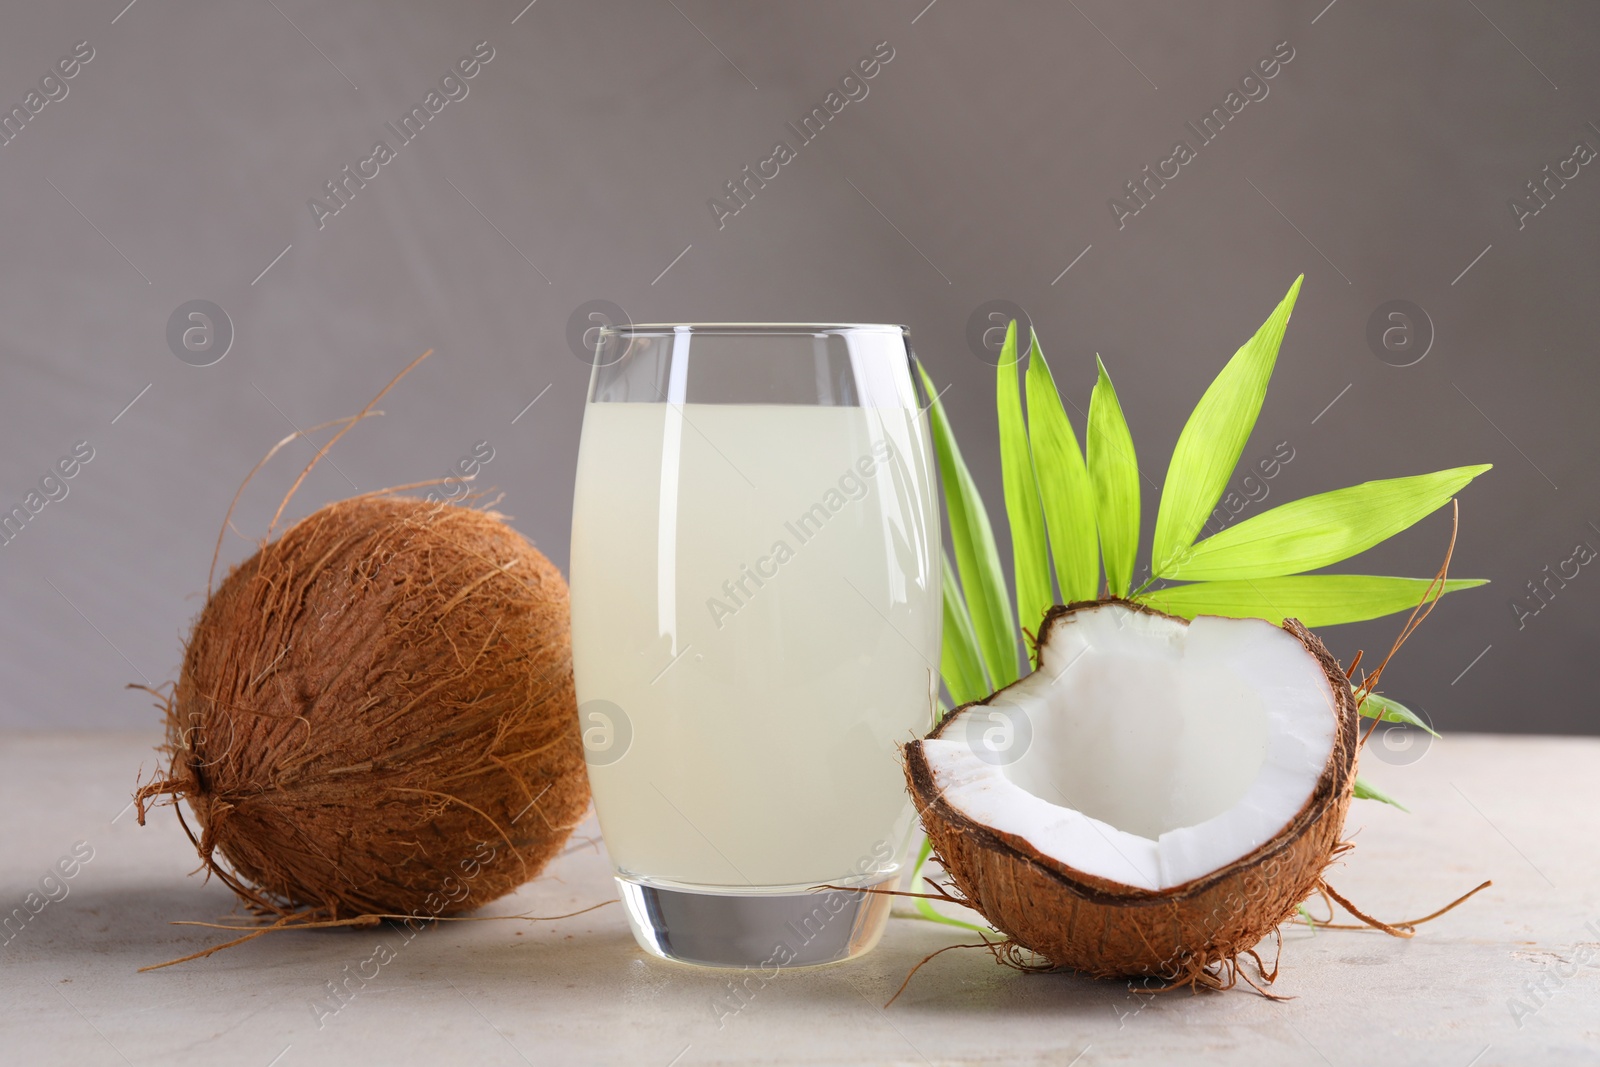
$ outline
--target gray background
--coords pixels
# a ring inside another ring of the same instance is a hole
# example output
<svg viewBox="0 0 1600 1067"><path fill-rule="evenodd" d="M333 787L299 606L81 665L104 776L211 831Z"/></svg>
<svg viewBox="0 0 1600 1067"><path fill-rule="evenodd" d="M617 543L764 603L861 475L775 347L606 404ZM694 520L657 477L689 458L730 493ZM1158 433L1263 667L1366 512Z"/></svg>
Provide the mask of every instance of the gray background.
<svg viewBox="0 0 1600 1067"><path fill-rule="evenodd" d="M985 299L1010 298L1030 310L1069 401L1085 406L1098 351L1112 367L1147 475L1159 483L1183 419L1213 375L1303 270L1307 279L1247 462L1286 440L1296 450L1265 505L1363 480L1486 460L1497 466L1465 492L1454 573L1495 583L1446 600L1396 664L1386 685L1447 729L1593 732L1599 578L1586 568L1520 629L1509 601L1585 540L1600 548L1594 351L1600 168L1590 164L1519 232L1506 200L1583 138L1600 147L1595 66L1600 10L1591 4L1286 2L1225 4L790 2L512 0L439 4L77 0L6 5L0 23L0 101L10 108L80 39L96 56L0 155L0 510L11 507L80 439L96 457L0 554L0 725L40 730L153 727L150 701L122 684L173 678L227 503L244 474L284 433L353 412L423 348L436 350L303 486L289 517L359 490L441 476L480 439L496 449L485 475L520 528L565 568L572 482L587 372L565 345L567 316L586 299L615 300L636 320L840 320L908 323L992 504L999 505L992 376L963 340L968 314ZM814 143L720 231L706 204L882 40L896 55ZM1296 58L1121 231L1106 204L1282 40ZM320 232L306 203L484 39L495 58ZM1424 306L1438 333L1425 360L1400 369L1377 359L1364 339L1372 309L1399 297ZM169 314L193 298L226 308L237 335L225 359L201 369L177 360L164 339ZM1348 567L1365 573L1432 574L1449 533L1443 513ZM312 446L290 447L246 492L234 526L255 538ZM1328 630L1337 653L1387 648L1396 620ZM223 561L242 559L251 543L230 533Z"/></svg>

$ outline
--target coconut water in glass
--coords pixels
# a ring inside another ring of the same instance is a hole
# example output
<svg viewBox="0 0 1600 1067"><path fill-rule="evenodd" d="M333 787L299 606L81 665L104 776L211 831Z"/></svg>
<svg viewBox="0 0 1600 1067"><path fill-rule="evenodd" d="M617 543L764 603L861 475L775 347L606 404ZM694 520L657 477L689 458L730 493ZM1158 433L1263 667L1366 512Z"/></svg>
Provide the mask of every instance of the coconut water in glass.
<svg viewBox="0 0 1600 1067"><path fill-rule="evenodd" d="M904 329L896 325L707 324L611 327L601 333L583 426L575 493L571 561L573 648L580 716L596 807L634 933L644 948L666 958L718 967L809 965L851 958L873 947L886 922L891 898L852 890L894 887L913 821L896 747L931 728L937 690L941 616L939 524L934 465Z"/></svg>

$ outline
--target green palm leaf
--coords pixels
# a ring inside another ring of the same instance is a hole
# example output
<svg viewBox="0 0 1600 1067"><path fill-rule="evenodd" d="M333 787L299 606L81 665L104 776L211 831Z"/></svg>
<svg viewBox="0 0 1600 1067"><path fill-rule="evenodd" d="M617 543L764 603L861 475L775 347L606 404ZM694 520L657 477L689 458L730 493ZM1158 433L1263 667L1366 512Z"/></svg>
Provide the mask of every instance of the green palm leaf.
<svg viewBox="0 0 1600 1067"><path fill-rule="evenodd" d="M1207 580L1271 577L1312 570L1347 559L1404 530L1449 501L1468 482L1491 467L1485 463L1415 476L1373 481L1292 501L1246 520L1192 546L1161 575L1172 579Z"/></svg>
<svg viewBox="0 0 1600 1067"><path fill-rule="evenodd" d="M1276 309L1250 340L1236 352L1199 401L1179 437L1163 487L1155 528L1152 573L1163 578L1194 540L1225 489L1258 416L1281 342L1304 276L1298 277Z"/></svg>
<svg viewBox="0 0 1600 1067"><path fill-rule="evenodd" d="M1235 353L1202 396L1179 436L1159 499L1151 563L1152 580L1183 578L1186 583L1136 592L1133 599L1190 619L1202 614L1262 618L1278 624L1292 617L1313 628L1348 623L1413 609L1422 600L1487 583L1478 579L1433 580L1383 576L1302 573L1345 560L1411 526L1440 506L1489 466L1464 467L1413 477L1368 482L1277 507L1195 544L1229 480L1258 417L1303 275L1252 338ZM1064 601L1094 598L1103 557L1109 592L1126 595L1136 560L1141 516L1141 474L1119 398L1102 361L1089 405L1084 454L1035 337L1026 373L1026 416L1016 378L1016 323L1011 323L1003 350L996 396L1006 510L1012 538L1016 590L1024 624L1033 621L1050 601L1051 564ZM956 704L978 699L1018 678L1016 622L987 512L927 373L918 367L929 396L929 422L945 498L954 569L941 559L944 636L939 669ZM1415 713L1387 697L1371 693L1360 708L1364 716L1431 729ZM1405 807L1358 777L1353 795ZM921 900L917 909L932 920L981 929L941 915ZM918 876L930 850L925 842L915 868Z"/></svg>
<svg viewBox="0 0 1600 1067"><path fill-rule="evenodd" d="M1311 628L1361 621L1415 608L1423 599L1431 583L1429 579L1357 575L1298 575L1253 579L1201 582L1152 590L1135 598L1168 613L1191 619L1200 614L1261 618L1279 625L1286 618L1295 618ZM1487 584L1482 579L1449 579L1442 592L1450 592Z"/></svg>
<svg viewBox="0 0 1600 1067"><path fill-rule="evenodd" d="M1400 703L1382 695L1371 693L1364 698L1359 709L1362 716L1389 722L1398 722L1418 727L1435 737L1441 736L1418 716Z"/></svg>
<svg viewBox="0 0 1600 1067"><path fill-rule="evenodd" d="M1099 565L1096 536L1094 495L1082 451L1036 337L1031 348L1026 378L1030 441L1036 470L1040 472L1039 487L1056 574L1063 602L1095 598L1099 585Z"/></svg>
<svg viewBox="0 0 1600 1067"><path fill-rule="evenodd" d="M1005 506L1011 537L1018 620L1029 632L1036 632L1045 613L1054 601L1044 523L1018 381L1017 324L1013 319L1008 326L997 369L996 390L1000 453Z"/></svg>
<svg viewBox="0 0 1600 1067"><path fill-rule="evenodd" d="M959 705L981 699L991 692L983 668L970 617L947 561L941 558L943 617L943 634L940 657L940 672L954 704Z"/></svg>
<svg viewBox="0 0 1600 1067"><path fill-rule="evenodd" d="M930 399L929 408L930 428L944 492L950 532L960 584L990 681L998 688L1018 679L1017 637L1013 615L988 514L970 471L966 466L932 382L919 365L919 372Z"/></svg>
<svg viewBox="0 0 1600 1067"><path fill-rule="evenodd" d="M1140 528L1140 477L1133 442L1114 387L1103 363L1097 354L1098 378L1091 397L1087 430L1087 464L1094 492L1096 518L1108 589L1112 595L1126 596L1130 586L1137 553Z"/></svg>
<svg viewBox="0 0 1600 1067"><path fill-rule="evenodd" d="M1352 796L1356 799L1372 799L1395 807L1402 811L1409 812L1409 809L1388 794L1357 777L1354 783Z"/></svg>

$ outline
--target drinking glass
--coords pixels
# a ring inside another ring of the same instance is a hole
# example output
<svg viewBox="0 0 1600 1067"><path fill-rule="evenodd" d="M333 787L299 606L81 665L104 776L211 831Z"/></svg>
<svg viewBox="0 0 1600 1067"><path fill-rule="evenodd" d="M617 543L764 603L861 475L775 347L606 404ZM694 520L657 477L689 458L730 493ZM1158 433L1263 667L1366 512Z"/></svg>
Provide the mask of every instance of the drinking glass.
<svg viewBox="0 0 1600 1067"><path fill-rule="evenodd" d="M934 465L905 328L885 325L678 324L607 327L600 334L584 419L575 490L571 559L573 655L588 769L600 822L633 931L642 948L665 958L710 966L779 967L837 962L869 951L883 931L892 897L858 891L895 885L913 821L896 745L928 732L935 712L941 627L940 544Z"/></svg>

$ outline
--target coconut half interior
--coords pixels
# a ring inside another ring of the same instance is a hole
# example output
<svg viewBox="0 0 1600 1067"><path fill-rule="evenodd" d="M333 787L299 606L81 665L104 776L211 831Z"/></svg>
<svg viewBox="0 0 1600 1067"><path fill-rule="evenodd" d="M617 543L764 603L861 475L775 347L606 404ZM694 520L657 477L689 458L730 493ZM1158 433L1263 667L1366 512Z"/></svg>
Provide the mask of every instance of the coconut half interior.
<svg viewBox="0 0 1600 1067"><path fill-rule="evenodd" d="M1136 889L1159 891L1194 881L1248 855L1277 835L1306 806L1333 753L1338 725L1337 699L1322 666L1298 638L1268 621L1201 616L1190 623L1113 602L1061 615L1044 629L1041 668L986 700L958 712L922 747L938 791L949 805L982 826L1025 840L1035 850L1078 872Z"/></svg>

